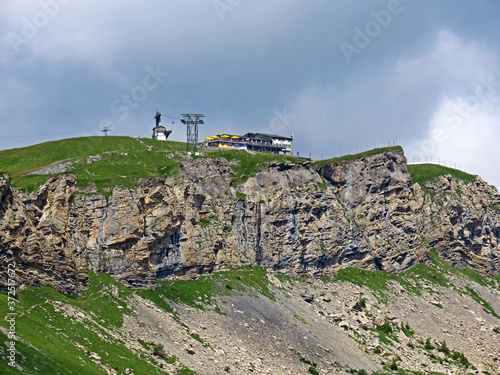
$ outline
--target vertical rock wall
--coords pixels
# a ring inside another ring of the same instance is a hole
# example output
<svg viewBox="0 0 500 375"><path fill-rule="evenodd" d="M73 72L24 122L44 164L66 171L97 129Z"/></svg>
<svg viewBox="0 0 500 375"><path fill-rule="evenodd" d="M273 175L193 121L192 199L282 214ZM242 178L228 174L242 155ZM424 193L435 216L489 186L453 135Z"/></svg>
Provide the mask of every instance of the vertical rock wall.
<svg viewBox="0 0 500 375"><path fill-rule="evenodd" d="M430 248L436 248L446 261L454 265L471 267L486 273L499 273L500 197L497 191L479 178L470 183L444 176L424 186L412 185L403 152L387 152L369 157L321 166L301 162L294 164L272 164L260 170L237 188L232 187L232 166L224 159L185 159L179 173L167 179L161 178L143 179L137 189L115 188L110 198L91 191L78 192L74 175L63 175L50 179L38 192L28 195L11 188L8 175L0 179L0 269L5 271L7 262L15 260L18 266L18 277L25 283L33 285L51 284L63 292L73 294L86 285L88 271L105 272L131 286L142 287L154 285L156 279L175 276L188 277L241 265L260 265L268 269L293 275L326 276L348 266L399 272L427 259Z"/></svg>

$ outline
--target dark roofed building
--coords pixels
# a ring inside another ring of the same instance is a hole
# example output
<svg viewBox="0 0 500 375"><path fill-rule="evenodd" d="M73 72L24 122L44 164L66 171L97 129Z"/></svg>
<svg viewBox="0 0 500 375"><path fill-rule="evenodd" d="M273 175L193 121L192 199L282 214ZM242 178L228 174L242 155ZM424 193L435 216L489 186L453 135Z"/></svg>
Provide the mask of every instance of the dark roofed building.
<svg viewBox="0 0 500 375"><path fill-rule="evenodd" d="M223 134L211 137L205 138L206 144L207 146L228 149L242 149L250 151L265 152L286 155L292 155L293 151L293 137L289 137L262 133L247 133L242 136Z"/></svg>

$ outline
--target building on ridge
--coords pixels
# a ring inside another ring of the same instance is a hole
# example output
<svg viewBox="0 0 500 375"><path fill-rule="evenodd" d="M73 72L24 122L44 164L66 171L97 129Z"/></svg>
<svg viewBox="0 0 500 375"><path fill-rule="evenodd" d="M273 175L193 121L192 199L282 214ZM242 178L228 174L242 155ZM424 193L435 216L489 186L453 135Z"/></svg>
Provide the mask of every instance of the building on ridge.
<svg viewBox="0 0 500 375"><path fill-rule="evenodd" d="M293 133L291 137L262 133L247 133L243 136L228 134L222 134L205 138L205 145L209 147L215 147L225 149L236 149L252 151L263 152L286 155L293 155Z"/></svg>
<svg viewBox="0 0 500 375"><path fill-rule="evenodd" d="M171 133L173 129L168 129L161 125L161 113L157 110L156 114L154 118L156 119L156 125L153 129L153 131L152 138L158 140L166 141Z"/></svg>

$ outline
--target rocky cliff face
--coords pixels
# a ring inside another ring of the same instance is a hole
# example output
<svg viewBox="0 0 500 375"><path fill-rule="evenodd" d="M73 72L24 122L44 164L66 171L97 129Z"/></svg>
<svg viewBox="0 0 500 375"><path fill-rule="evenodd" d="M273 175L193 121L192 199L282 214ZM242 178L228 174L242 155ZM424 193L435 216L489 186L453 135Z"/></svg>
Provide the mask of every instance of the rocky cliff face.
<svg viewBox="0 0 500 375"><path fill-rule="evenodd" d="M268 269L293 275L325 276L349 266L398 272L428 259L430 249L435 247L445 260L454 265L474 268L483 273L498 273L500 269L499 251L500 229L500 196L496 189L478 178L471 184L445 175L422 186L412 184L403 152L386 152L374 156L322 166L305 163L267 165L236 188L232 187L233 176L232 167L225 159L184 158L178 173L171 177L140 180L140 187L134 190L116 186L110 198L91 190L78 191L74 175L62 175L51 179L38 191L29 195L12 188L7 174L0 179L0 268L5 271L7 262L15 260L20 281L33 285L51 284L61 291L74 294L87 283L87 271L105 272L132 287L154 286L155 279L176 276L189 277L234 266L258 264Z"/></svg>

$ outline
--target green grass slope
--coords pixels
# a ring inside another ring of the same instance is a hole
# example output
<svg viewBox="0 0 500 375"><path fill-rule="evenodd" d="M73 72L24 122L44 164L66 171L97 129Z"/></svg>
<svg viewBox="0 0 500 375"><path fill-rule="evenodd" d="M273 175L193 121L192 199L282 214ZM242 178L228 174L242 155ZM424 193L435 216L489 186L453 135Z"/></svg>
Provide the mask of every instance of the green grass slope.
<svg viewBox="0 0 500 375"><path fill-rule="evenodd" d="M151 300L156 304L167 312L174 312L166 301L173 301L177 303L182 303L200 309L205 310L205 305L209 305L213 303L216 296L232 295L246 293L254 296L263 295L274 301L276 300L266 275L267 271L263 268L259 266L253 267L241 267L227 271L218 272L208 275L202 275L197 281L189 280L160 280L158 288L151 290L141 290L136 292L142 297ZM216 311L221 312L217 306Z"/></svg>
<svg viewBox="0 0 500 375"><path fill-rule="evenodd" d="M163 142L150 139L138 139L121 136L110 136L106 137L89 137L73 138L49 142L22 148L0 151L0 171L7 172L11 175L13 185L25 191L33 191L46 181L51 176L23 176L27 173L68 161L73 162L73 168L69 171L77 174L79 186L85 187L89 182L95 182L100 192L109 194L109 190L113 185L135 186L136 179L143 177L160 176L167 176L173 172L178 163L164 156L165 151L178 151L185 150L185 144L171 141ZM99 154L103 155L103 160L97 163L85 164L89 156ZM146 145L153 146L153 151L148 151Z"/></svg>
<svg viewBox="0 0 500 375"><path fill-rule="evenodd" d="M480 274L475 270L467 268L461 269L451 266L440 258L436 250L431 250L431 259L432 267L427 266L425 263L420 263L413 267L400 273L388 273L385 271L371 271L354 268L348 268L340 270L336 276L331 279L325 279L325 281L334 282L349 282L367 287L377 293L380 298L384 299L386 295L391 289L390 282L396 282L403 286L407 291L419 296L421 295L421 287L416 284L414 280L420 280L432 285L450 288L462 294L472 295L468 289L457 289L450 281L452 277L456 277L485 286L489 286L500 290L500 287L497 281L500 280L500 276L492 277L487 277Z"/></svg>
<svg viewBox="0 0 500 375"><path fill-rule="evenodd" d="M78 179L78 186L84 188L90 183L96 183L99 192L105 195L110 195L113 187L118 186L135 187L139 178L162 176L166 177L175 172L178 162L165 156L165 152L173 151L180 152L185 152L186 143L169 141L164 142L145 138L138 139L124 136L104 136L99 137L88 137L72 138L48 142L26 147L0 151L0 172L7 172L12 176L12 185L26 192L34 191L53 175L36 175L26 176L27 173L66 162L72 162L72 167L68 172L74 172ZM223 158L231 162L234 174L233 187L243 183L257 171L269 163L273 162L284 163L292 163L301 160L297 157L235 150L202 150L198 157L217 158ZM347 155L337 158L315 161L314 165L322 165L374 155L386 151L402 151L401 147L380 148L354 155ZM103 159L97 163L86 164L87 157L101 155ZM153 151L148 151L147 146L153 146Z"/></svg>
<svg viewBox="0 0 500 375"><path fill-rule="evenodd" d="M42 175L25 176L30 172L65 162L73 163L72 167L68 172L76 173L78 180L78 186L84 188L90 183L96 183L99 192L109 196L113 186L135 187L139 178L165 176L173 174L179 162L165 157L165 153L170 151L185 152L186 148L185 143L169 141L164 142L145 138L139 139L121 136L109 136L107 137L89 137L73 138L49 142L22 148L0 151L0 172L7 172L12 176L12 185L26 192L34 191L52 176ZM204 150L199 157L216 158L224 158L233 164L234 178L233 185L236 186L246 180L256 171L270 162L293 162L299 160L295 157L262 153L249 153L245 151L231 150ZM97 163L86 164L87 157L100 155L104 158ZM152 151L148 151L147 146L153 146Z"/></svg>
<svg viewBox="0 0 500 375"><path fill-rule="evenodd" d="M111 368L121 375L128 367L135 374L163 374L167 373L160 367L153 349L143 343L145 350L130 350L120 336L125 314L134 318L135 313L128 308L128 302L135 293L152 301L167 314L172 314L178 321L179 317L171 307L175 303L185 304L202 310L215 307L215 311L223 314L217 306L216 297L245 294L256 296L266 296L277 303L275 296L277 289L269 281L265 270L258 266L250 268L243 267L202 277L198 280L162 280L158 288L150 290L136 290L128 289L105 274L90 274L90 287L77 298L62 295L50 287L39 288L29 287L17 293L16 315L17 352L16 361L23 371L19 371L8 366L4 344L0 353L0 374L105 374L104 366ZM487 313L499 318L498 313L479 294L469 287L458 287L450 282L455 277L499 290L498 279L483 276L472 270L461 270L448 265L433 251L431 256L432 266L420 264L400 274L390 274L383 271L369 271L350 268L342 270L334 278L322 279L326 283L349 282L369 288L375 292L381 304L390 299L391 283L396 282L403 286L409 294L420 295L427 284L448 288L463 295L470 295ZM276 275L282 282L292 286L297 283L310 283L306 278L293 279L286 275ZM386 332L380 326L380 338L393 345L398 342L393 332ZM0 316L6 317L8 312L7 295L4 291L0 296ZM191 373L182 363L178 363L177 374ZM9 321L1 319L0 324L5 329L9 329ZM8 342L6 335L0 332L0 342ZM100 357L100 364L91 359L96 354ZM194 338L203 343L197 334L190 334ZM113 337L110 332L118 333Z"/></svg>
<svg viewBox="0 0 500 375"><path fill-rule="evenodd" d="M413 184L417 183L422 186L424 182L435 180L438 176L450 175L455 178L467 182L473 182L477 176L466 173L462 171L435 164L418 164L414 165L408 165L408 170L411 176Z"/></svg>
<svg viewBox="0 0 500 375"><path fill-rule="evenodd" d="M265 270L260 267L244 267L203 277L196 281L165 281L155 290L130 290L106 274L89 274L91 286L77 298L63 295L50 287L37 288L29 287L17 294L16 315L16 333L19 337L15 345L18 352L15 362L23 369L23 373L7 365L6 351L0 350L0 374L107 374L103 366L114 369L118 374L122 374L128 367L135 374L167 374L159 366L152 351L138 353L127 348L121 340L111 337L109 332L118 332L123 325L124 315L134 316L134 312L128 309L127 304L130 298L134 293L151 300L168 314L175 313L169 304L170 301L187 304L204 310L204 304L210 304L215 296L229 295L245 293L256 296L262 294L274 299ZM9 311L7 294L3 291L0 295L0 315L7 318ZM180 363L177 374L195 374ZM100 358L101 365L96 364L90 356L95 352ZM9 322L4 318L0 323L5 329L9 329ZM0 332L2 343L9 341L4 333ZM64 310L71 311L73 308L74 314L65 314Z"/></svg>
<svg viewBox="0 0 500 375"><path fill-rule="evenodd" d="M90 356L93 352L98 354L102 363L120 373L124 372L126 368L132 369L134 374L165 374L153 365L154 358L150 356L139 356L124 346L122 342L110 338L106 330L120 327L123 323L123 314L128 312L126 305L127 297L131 292L115 281L108 275L91 275L91 286L80 298L73 298L60 294L51 287L37 288L31 287L19 292L17 296L19 301L16 305L16 333L20 339L15 345L19 353L16 357L16 362L27 374L106 374L103 368L95 363ZM8 296L4 293L0 293L0 316L7 316L7 302ZM7 360L0 360L0 373L5 374L21 373L8 366ZM79 312L78 316L68 315L60 308L61 304L72 306ZM119 291L119 298L112 297L109 291L109 286L116 286ZM2 320L1 325L7 328L7 320ZM0 339L5 339L0 333Z"/></svg>
<svg viewBox="0 0 500 375"><path fill-rule="evenodd" d="M72 165L68 172L76 173L79 187L84 188L90 183L95 183L100 193L110 196L113 186L135 187L139 178L154 177L166 177L175 172L179 162L164 155L169 151L185 152L185 143L169 141L164 142L145 138L138 139L124 136L110 136L106 137L81 137L48 142L27 147L0 151L0 172L7 172L12 176L12 185L26 192L34 191L53 175L25 175L30 172L70 161ZM234 173L233 183L235 187L244 182L258 170L271 162L290 163L302 160L296 157L263 153L251 153L239 150L202 150L199 157L216 158L224 158L230 162ZM422 184L439 176L448 174L465 181L472 181L477 177L458 170L432 164L420 164L407 166L412 178L412 182ZM367 157L385 152L399 152L403 150L400 146L379 148L360 153L312 162L317 166L337 163ZM102 160L87 165L87 157L101 154ZM154 146L149 152L147 146Z"/></svg>

